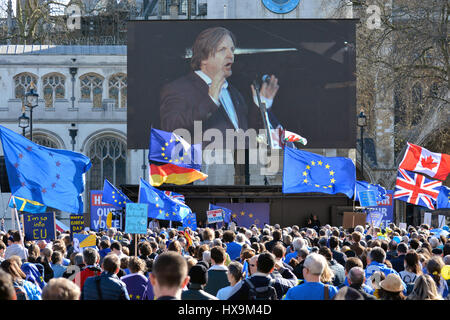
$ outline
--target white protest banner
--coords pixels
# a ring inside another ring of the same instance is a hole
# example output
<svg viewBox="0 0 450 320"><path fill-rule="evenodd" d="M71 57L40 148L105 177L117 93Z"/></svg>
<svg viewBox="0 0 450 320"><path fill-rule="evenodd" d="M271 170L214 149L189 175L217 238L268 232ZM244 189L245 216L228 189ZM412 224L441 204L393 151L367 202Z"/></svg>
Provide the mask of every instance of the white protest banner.
<svg viewBox="0 0 450 320"><path fill-rule="evenodd" d="M439 215L438 218L438 228L443 228L445 225L445 216L443 215Z"/></svg>
<svg viewBox="0 0 450 320"><path fill-rule="evenodd" d="M423 223L428 225L431 226L432 215L433 214L429 212L425 212L424 215L424 219Z"/></svg>
<svg viewBox="0 0 450 320"><path fill-rule="evenodd" d="M205 212L207 213L207 217L208 223L209 224L220 222L224 221L223 220L223 216L222 209L215 209L217 210L212 210Z"/></svg>

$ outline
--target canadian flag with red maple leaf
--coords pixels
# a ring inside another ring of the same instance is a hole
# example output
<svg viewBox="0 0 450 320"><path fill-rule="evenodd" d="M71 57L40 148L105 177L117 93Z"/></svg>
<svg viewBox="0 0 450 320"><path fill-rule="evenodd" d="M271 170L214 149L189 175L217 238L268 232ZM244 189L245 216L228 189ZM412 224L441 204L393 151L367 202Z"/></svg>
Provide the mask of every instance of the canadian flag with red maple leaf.
<svg viewBox="0 0 450 320"><path fill-rule="evenodd" d="M408 142L408 147L405 153L404 157L399 166L399 168L404 169L410 171L422 173L427 175L430 177L441 180L445 180L450 172L450 155L442 153L434 153L422 147L413 144Z"/></svg>

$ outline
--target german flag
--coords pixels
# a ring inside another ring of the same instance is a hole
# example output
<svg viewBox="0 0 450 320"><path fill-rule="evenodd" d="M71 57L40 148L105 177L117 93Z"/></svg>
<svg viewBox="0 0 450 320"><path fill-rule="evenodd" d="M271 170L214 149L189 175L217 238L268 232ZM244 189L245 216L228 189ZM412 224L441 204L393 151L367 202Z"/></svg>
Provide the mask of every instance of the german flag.
<svg viewBox="0 0 450 320"><path fill-rule="evenodd" d="M172 164L166 164L158 166L154 164L150 164L150 168L149 181L152 186L159 186L164 183L168 183L177 185L181 185L188 184L199 179L203 181L209 176L197 170L189 168L182 167Z"/></svg>

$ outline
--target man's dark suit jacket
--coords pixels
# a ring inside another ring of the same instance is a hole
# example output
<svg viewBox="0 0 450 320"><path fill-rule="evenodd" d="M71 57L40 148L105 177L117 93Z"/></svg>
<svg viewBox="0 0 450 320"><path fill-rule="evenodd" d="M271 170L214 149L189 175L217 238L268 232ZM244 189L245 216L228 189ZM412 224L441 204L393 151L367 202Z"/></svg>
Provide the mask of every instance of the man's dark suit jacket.
<svg viewBox="0 0 450 320"><path fill-rule="evenodd" d="M189 130L193 139L194 127L194 121L203 121L202 126L203 133L206 129L215 128L219 130L224 134L226 129L235 129L225 110L222 106L218 107L211 98L208 93L209 89L208 85L194 71L164 86L161 91L160 102L160 107L161 129L167 131L174 131L175 129L182 128ZM239 128L245 131L250 127L255 128L263 128L261 119L258 108L254 105L249 109L244 99L237 89L228 82L228 88L237 116ZM195 141L196 144L201 141Z"/></svg>

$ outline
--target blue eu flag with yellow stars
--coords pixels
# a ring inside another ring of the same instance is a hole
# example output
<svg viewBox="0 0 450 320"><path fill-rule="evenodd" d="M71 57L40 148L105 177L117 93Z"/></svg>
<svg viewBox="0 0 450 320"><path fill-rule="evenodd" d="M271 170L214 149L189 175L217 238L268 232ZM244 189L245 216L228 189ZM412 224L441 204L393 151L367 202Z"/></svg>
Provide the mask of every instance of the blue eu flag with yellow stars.
<svg viewBox="0 0 450 320"><path fill-rule="evenodd" d="M185 204L168 196L162 191L152 186L146 181L141 178L140 180L139 197L139 203L148 203L148 217L162 220L181 221L188 215L192 213L191 209Z"/></svg>
<svg viewBox="0 0 450 320"><path fill-rule="evenodd" d="M183 225L183 228L188 227L192 230L195 231L196 231L197 227L197 224L196 213L189 213L182 221Z"/></svg>
<svg viewBox="0 0 450 320"><path fill-rule="evenodd" d="M201 144L190 145L181 137L172 132L168 132L151 128L149 155L148 157L150 162L172 163L173 164L182 167L194 169L199 171L201 170L202 156Z"/></svg>
<svg viewBox="0 0 450 320"><path fill-rule="evenodd" d="M437 200L437 209L439 209L450 208L450 188L449 188L445 186L441 186L439 194Z"/></svg>
<svg viewBox="0 0 450 320"><path fill-rule="evenodd" d="M322 156L309 152L286 147L284 153L283 180L282 193L298 193L317 192L331 194L344 193L347 197L352 198L354 194L356 177L356 169L351 159L342 157L328 157Z"/></svg>
<svg viewBox="0 0 450 320"><path fill-rule="evenodd" d="M13 196L32 201L63 211L71 213L83 213L84 174L89 170L92 164L89 158L83 154L67 150L63 150L46 147L39 145L20 135L0 125L0 137L5 158L5 164L8 176L11 192Z"/></svg>
<svg viewBox="0 0 450 320"><path fill-rule="evenodd" d="M104 181L104 185L102 197L102 202L108 203L118 207L124 208L126 207L126 203L132 203L132 202L124 193L119 190L106 179Z"/></svg>

